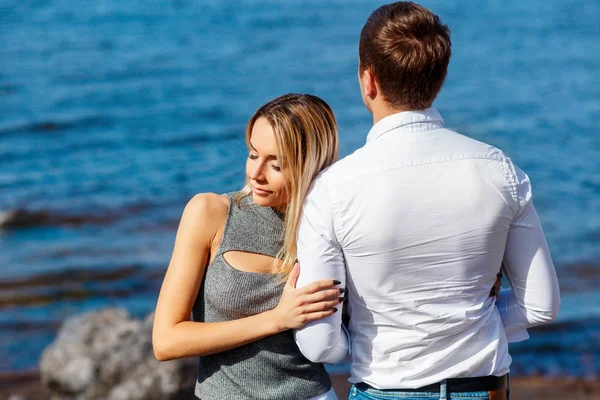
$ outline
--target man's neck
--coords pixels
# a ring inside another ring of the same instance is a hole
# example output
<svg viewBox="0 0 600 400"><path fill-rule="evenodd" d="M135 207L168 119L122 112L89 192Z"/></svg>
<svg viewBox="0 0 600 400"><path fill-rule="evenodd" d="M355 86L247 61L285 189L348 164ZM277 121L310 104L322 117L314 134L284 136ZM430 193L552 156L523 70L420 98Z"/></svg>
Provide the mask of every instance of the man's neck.
<svg viewBox="0 0 600 400"><path fill-rule="evenodd" d="M394 107L387 103L383 103L373 104L372 105L373 125L377 124L381 120L388 116L402 112L407 110L399 108Z"/></svg>

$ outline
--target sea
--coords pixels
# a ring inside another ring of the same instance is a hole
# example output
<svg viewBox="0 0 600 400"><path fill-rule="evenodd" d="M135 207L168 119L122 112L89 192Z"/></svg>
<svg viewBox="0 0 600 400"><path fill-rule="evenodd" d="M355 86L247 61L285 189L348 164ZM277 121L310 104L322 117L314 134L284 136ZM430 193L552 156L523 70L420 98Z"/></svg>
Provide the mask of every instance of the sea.
<svg viewBox="0 0 600 400"><path fill-rule="evenodd" d="M108 307L122 307L138 318L152 311L169 260L181 212L190 198L200 192L224 193L237 190L243 184L246 153L243 129L255 110L270 99L288 92L316 94L331 104L339 124L342 157L363 145L373 119L362 104L357 79L357 47L360 30L372 11L384 3L377 1L340 0L236 0L171 1L103 0L84 2L71 0L33 1L0 0L0 373L35 370L42 350L51 343L64 319L83 312ZM595 379L600 372L600 139L600 2L596 0L549 1L533 0L422 0L452 29L453 51L448 78L435 104L449 128L501 148L533 181L533 198L549 242L562 290L562 306L556 323L530 331L531 339L511 346L513 373L521 375L565 375Z"/></svg>

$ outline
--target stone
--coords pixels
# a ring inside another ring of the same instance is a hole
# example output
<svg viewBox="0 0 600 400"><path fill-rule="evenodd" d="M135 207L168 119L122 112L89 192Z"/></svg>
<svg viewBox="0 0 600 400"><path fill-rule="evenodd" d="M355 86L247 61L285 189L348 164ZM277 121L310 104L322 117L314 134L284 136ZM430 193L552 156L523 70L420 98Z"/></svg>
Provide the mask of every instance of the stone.
<svg viewBox="0 0 600 400"><path fill-rule="evenodd" d="M180 399L192 398L196 375L196 358L190 358L161 362L156 360L153 353L151 338L153 318L152 313L143 321L133 318L124 309L107 309L99 311L90 312L68 319L61 328L55 341L43 351L40 361L40 372L42 384L51 392L53 400L98 399L121 400L147 400Z"/></svg>

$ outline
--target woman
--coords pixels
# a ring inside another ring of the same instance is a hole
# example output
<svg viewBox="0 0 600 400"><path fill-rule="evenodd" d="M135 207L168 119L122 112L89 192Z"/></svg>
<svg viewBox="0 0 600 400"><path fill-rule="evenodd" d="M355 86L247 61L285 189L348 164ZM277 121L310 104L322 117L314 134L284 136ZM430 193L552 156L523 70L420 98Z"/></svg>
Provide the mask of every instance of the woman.
<svg viewBox="0 0 600 400"><path fill-rule="evenodd" d="M153 347L157 359L166 360L188 356L199 356L199 371L195 394L203 399L336 399L329 377L322 364L311 363L303 357L295 344L291 330L336 312L343 299L337 281L323 280L299 289L294 289L299 270L296 264L296 234L303 200L315 176L324 168L336 161L338 156L337 126L332 111L324 101L312 95L288 94L275 99L261 107L249 121L246 132L249 154L246 165L246 184L239 193L223 196L212 194L198 194L190 201L183 212L171 260L158 299L153 330ZM191 312L194 321L188 321Z"/></svg>

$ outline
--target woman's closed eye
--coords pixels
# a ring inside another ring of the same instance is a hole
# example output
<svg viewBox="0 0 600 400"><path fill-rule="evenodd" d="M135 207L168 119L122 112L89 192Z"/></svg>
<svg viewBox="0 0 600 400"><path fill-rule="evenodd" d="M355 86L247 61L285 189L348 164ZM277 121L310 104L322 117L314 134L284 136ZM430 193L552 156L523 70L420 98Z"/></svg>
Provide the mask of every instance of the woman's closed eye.
<svg viewBox="0 0 600 400"><path fill-rule="evenodd" d="M258 159L258 155L254 154L251 151L248 156L249 159L254 160Z"/></svg>

